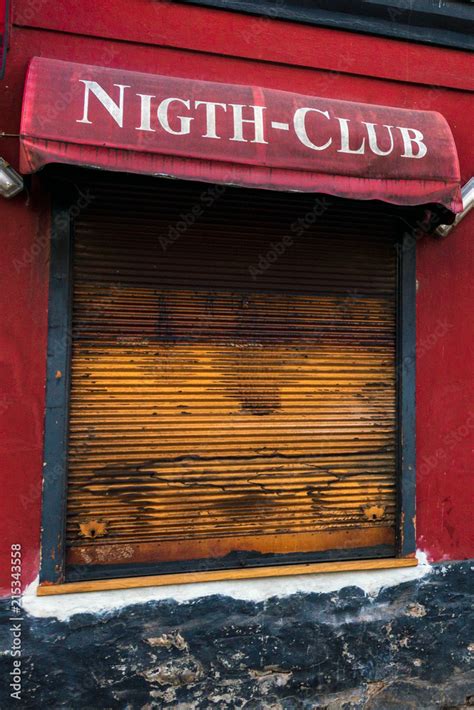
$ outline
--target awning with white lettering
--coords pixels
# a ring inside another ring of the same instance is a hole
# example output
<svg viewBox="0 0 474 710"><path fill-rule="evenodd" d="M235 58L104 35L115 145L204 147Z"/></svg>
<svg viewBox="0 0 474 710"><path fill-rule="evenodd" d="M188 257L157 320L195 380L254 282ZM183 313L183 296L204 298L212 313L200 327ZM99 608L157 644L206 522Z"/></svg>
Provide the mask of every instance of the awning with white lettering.
<svg viewBox="0 0 474 710"><path fill-rule="evenodd" d="M26 80L21 128L21 170L25 173L36 172L49 163L57 162L104 169L269 189L326 193L347 198L383 201L399 205L439 205L447 210L445 219L462 210L459 165L453 136L443 115L430 111L419 111L301 95L279 90L133 72L121 69L86 65L36 57L31 61Z"/></svg>

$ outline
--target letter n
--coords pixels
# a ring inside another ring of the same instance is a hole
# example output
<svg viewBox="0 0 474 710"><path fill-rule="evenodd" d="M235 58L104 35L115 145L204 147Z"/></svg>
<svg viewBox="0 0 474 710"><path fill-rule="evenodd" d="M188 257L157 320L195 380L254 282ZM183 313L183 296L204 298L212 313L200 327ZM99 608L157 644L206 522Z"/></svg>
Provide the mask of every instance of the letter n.
<svg viewBox="0 0 474 710"><path fill-rule="evenodd" d="M84 80L78 80L85 85L84 104L83 119L79 119L75 122L92 124L88 117L89 109L89 99L90 93L94 94L99 101L104 107L120 128L123 127L124 90L131 87L127 85L115 84L113 85L119 88L119 101L117 104L98 83L94 81Z"/></svg>

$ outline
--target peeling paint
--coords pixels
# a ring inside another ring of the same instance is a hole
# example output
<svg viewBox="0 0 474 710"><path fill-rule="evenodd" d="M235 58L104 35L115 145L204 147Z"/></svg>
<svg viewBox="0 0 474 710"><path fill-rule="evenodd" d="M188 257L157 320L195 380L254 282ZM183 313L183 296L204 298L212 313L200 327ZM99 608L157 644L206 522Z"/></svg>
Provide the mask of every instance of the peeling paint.
<svg viewBox="0 0 474 710"><path fill-rule="evenodd" d="M422 578L407 580L407 574L339 574L340 589L324 593L305 592L301 587L288 596L277 586L274 596L258 603L220 595L197 598L183 604L171 598L110 610L101 614L83 613L70 620L32 617L24 608L23 678L25 707L57 707L59 688L66 688L76 707L135 708L150 710L156 707L190 710L261 708L265 710L308 709L386 710L393 708L453 709L471 706L474 677L470 628L466 623L472 604L472 571L467 561L421 567ZM0 607L0 623L10 626L10 607L6 599ZM7 675L12 661L6 653L0 655L0 670ZM329 589L335 575L319 575L319 587ZM9 707L8 687L0 687L0 707ZM363 576L373 592L366 594L353 584ZM237 591L251 593L248 584L236 584ZM383 588L373 591L383 578ZM195 585L195 595L205 585ZM219 585L207 585L211 592ZM105 600L115 595L102 594ZM6 633L4 647L9 647Z"/></svg>

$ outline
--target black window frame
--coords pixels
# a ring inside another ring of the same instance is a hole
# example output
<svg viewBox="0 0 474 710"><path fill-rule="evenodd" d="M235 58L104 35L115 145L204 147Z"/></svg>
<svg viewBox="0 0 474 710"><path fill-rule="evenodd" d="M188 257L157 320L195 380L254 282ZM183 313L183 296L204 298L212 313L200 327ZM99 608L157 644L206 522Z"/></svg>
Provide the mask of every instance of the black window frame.
<svg viewBox="0 0 474 710"><path fill-rule="evenodd" d="M104 579L147 575L168 574L155 565L134 563L97 568L81 566L67 569L65 536L67 499L67 458L71 351L73 228L73 222L78 202L78 192L73 183L53 178L49 183L52 207L51 220L50 267L44 448L40 579L40 585L60 584L87 579ZM416 246L419 224L425 208L411 208L405 231L396 245L398 278L397 337L396 367L397 381L397 415L398 459L397 463L398 501L395 558L413 557L416 551L415 524L416 471L415 408L416 328ZM344 550L340 558L330 552L313 555L311 562L366 558L366 553ZM279 564L284 576L293 560L264 562L265 566ZM393 560L394 556L379 549L373 557ZM189 570L182 566L176 572L196 571L195 567ZM224 571L232 566L212 568Z"/></svg>

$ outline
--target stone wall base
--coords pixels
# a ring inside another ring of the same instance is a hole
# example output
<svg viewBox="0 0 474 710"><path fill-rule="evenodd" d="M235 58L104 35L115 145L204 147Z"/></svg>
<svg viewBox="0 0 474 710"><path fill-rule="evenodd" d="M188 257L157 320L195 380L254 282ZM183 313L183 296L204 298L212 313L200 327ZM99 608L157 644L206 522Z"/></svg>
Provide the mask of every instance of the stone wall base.
<svg viewBox="0 0 474 710"><path fill-rule="evenodd" d="M465 562L434 564L431 575L382 590L375 596L368 596L358 587L345 587L336 592L297 594L256 603L216 595L184 603L169 600L128 606L106 614L78 614L66 621L22 615L21 702L10 697L9 681L14 659L10 654L12 617L8 599L1 602L2 641L0 707L107 709L233 709L384 710L412 708L433 709L469 708L474 706L474 639L472 635L472 564Z"/></svg>

